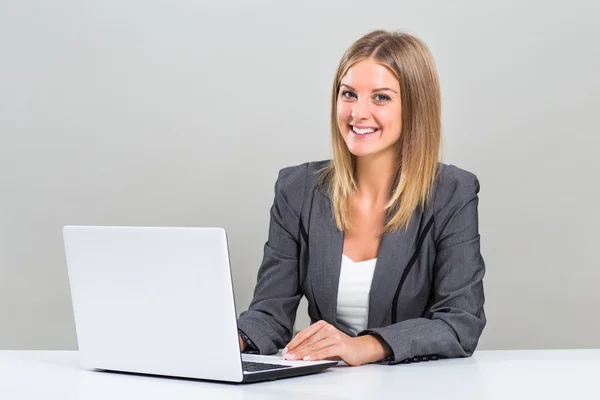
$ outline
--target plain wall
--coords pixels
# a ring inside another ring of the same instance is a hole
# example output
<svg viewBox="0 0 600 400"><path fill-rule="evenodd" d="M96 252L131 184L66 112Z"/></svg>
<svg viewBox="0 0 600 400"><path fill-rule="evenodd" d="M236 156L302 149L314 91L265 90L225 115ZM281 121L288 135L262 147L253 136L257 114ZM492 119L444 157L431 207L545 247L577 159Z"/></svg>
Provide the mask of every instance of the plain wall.
<svg viewBox="0 0 600 400"><path fill-rule="evenodd" d="M223 226L229 233L238 313L250 303L266 237L275 180L280 167L331 157L329 130L330 94L334 71L344 50L364 33L377 28L405 30L422 38L434 53L443 92L444 161L475 173L481 182L479 213L482 250L487 267L485 283L488 322L479 349L600 348L598 230L600 226L598 171L600 84L600 4L596 1L311 1L290 3L279 1L158 1L2 0L0 8L0 349L73 349L77 347L61 232L64 224L188 226ZM307 326L305 302L300 304L298 327Z"/></svg>

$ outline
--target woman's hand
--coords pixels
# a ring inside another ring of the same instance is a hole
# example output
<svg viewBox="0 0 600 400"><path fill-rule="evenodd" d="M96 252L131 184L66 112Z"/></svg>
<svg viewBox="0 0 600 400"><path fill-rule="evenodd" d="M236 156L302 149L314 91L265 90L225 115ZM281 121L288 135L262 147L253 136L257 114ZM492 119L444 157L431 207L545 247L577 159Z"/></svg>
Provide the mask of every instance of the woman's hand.
<svg viewBox="0 0 600 400"><path fill-rule="evenodd" d="M240 352L244 352L244 351L246 348L246 343L241 336L241 335L238 334L239 342Z"/></svg>
<svg viewBox="0 0 600 400"><path fill-rule="evenodd" d="M367 335L354 338L347 335L337 329L333 325L321 320L298 333L289 343L283 351L284 359L291 360L321 360L325 359L334 360L342 360L351 366L356 366L367 363L381 360L390 354L390 350L386 344L380 339L371 335Z"/></svg>

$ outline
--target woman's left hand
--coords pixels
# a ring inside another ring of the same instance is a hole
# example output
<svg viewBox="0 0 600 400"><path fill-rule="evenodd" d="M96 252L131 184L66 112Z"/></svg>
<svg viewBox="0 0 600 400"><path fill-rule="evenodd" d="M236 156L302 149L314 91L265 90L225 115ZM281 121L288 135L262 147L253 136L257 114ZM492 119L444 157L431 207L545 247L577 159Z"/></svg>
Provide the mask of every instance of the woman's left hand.
<svg viewBox="0 0 600 400"><path fill-rule="evenodd" d="M352 338L337 329L332 325L322 320L315 323L298 333L289 343L283 351L284 360L302 360L311 361L327 359L332 360L342 360L351 366L355 366L384 359L390 351L384 343L376 337L369 335Z"/></svg>

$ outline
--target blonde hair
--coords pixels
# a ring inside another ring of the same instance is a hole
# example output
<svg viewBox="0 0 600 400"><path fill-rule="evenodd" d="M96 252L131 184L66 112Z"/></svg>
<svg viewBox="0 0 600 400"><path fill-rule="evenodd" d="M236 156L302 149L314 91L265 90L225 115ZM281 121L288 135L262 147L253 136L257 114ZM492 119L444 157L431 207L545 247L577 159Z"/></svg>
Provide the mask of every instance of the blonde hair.
<svg viewBox="0 0 600 400"><path fill-rule="evenodd" d="M343 231L350 227L349 208L349 196L357 187L354 175L355 156L350 153L340 132L337 120L337 104L341 81L350 67L362 60L371 59L389 69L399 81L401 94L402 131L397 144L398 163L394 183L386 209L387 218L384 227L384 232L397 231L403 226L407 229L413 213L419 206L423 207L429 198L438 168L438 161L441 138L441 105L439 81L433 58L427 46L419 39L407 33L378 30L366 34L351 45L344 54L337 68L333 84L331 108L331 134L334 158L331 163L321 171L320 182L326 186L333 205L333 212L338 230Z"/></svg>

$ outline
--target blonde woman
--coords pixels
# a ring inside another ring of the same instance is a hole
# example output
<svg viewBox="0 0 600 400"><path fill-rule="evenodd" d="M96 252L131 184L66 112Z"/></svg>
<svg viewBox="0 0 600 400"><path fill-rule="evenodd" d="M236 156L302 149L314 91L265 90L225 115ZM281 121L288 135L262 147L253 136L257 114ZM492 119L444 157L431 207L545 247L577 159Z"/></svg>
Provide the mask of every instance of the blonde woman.
<svg viewBox="0 0 600 400"><path fill-rule="evenodd" d="M432 56L423 41L405 33L378 30L367 34L351 45L340 61L333 83L331 118L333 160L307 163L282 169L276 183L268 236L252 302L238 320L241 351L272 354L283 348L284 359L341 360L352 366L373 362L398 363L470 356L475 349L485 324L483 279L486 267L480 252L480 236L478 230L478 202L479 182L473 173L438 162L441 132L441 111L439 82ZM306 296L311 325L292 338L297 307L302 296Z"/></svg>

